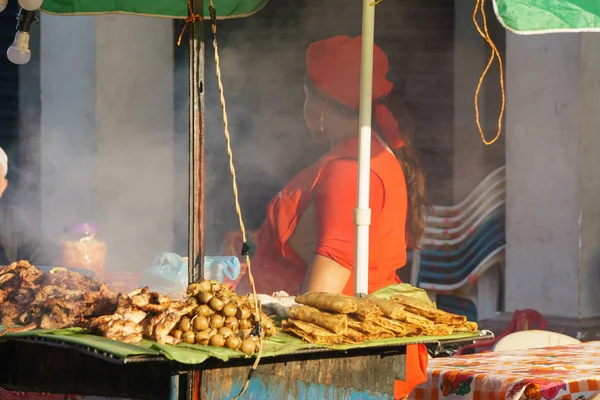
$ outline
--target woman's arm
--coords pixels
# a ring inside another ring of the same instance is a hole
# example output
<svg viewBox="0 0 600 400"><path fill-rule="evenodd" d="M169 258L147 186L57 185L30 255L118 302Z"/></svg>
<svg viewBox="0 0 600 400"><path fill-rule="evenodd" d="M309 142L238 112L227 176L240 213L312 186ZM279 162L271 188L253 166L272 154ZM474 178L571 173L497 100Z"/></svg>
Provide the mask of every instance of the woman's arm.
<svg viewBox="0 0 600 400"><path fill-rule="evenodd" d="M317 253L309 268L303 289L303 293L310 292L318 292L341 293L346 285L351 274L350 270L342 266L330 258L325 257Z"/></svg>
<svg viewBox="0 0 600 400"><path fill-rule="evenodd" d="M341 159L329 163L322 171L315 192L315 199L318 234L316 253L313 260L310 264L304 286L304 291L318 291L336 293L341 293L347 284L354 269L355 237L356 230L353 216L357 201L357 182L358 168L356 160L346 159ZM370 184L370 206L372 214L372 226L376 224L383 206L384 198L384 190L383 183L378 175L371 171Z"/></svg>

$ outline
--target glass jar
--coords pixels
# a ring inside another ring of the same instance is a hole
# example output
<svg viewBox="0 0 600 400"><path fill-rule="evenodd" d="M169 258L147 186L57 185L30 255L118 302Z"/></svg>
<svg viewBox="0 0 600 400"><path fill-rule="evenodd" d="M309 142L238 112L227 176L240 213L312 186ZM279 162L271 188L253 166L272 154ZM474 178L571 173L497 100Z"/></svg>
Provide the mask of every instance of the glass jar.
<svg viewBox="0 0 600 400"><path fill-rule="evenodd" d="M106 251L106 243L100 238L98 225L94 223L80 223L67 226L60 241L61 254L63 266L68 267L87 269L92 271L97 275L104 275L105 271Z"/></svg>

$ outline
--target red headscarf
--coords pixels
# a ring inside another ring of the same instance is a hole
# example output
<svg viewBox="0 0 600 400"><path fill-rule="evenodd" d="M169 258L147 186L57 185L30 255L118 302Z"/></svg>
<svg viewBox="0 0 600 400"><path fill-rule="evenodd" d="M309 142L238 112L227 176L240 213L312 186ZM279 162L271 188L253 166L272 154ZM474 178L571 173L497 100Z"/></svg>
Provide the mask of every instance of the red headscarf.
<svg viewBox="0 0 600 400"><path fill-rule="evenodd" d="M310 80L323 94L353 110L359 110L360 90L361 48L361 37L336 36L325 40L313 43L309 47L306 54L307 73ZM383 98L391 92L393 83L386 79L389 68L387 55L375 44L373 58L373 96L375 111L375 118L381 134L394 150L405 145L401 138L398 124L391 111L377 100Z"/></svg>

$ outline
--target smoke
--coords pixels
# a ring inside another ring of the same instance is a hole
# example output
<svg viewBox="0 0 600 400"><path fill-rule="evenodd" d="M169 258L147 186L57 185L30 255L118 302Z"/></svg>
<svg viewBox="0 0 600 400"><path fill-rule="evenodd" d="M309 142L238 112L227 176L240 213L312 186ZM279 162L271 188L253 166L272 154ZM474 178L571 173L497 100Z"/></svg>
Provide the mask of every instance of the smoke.
<svg viewBox="0 0 600 400"><path fill-rule="evenodd" d="M109 248L108 268L113 271L145 269L159 251L187 252L188 62L185 42L173 51L173 44L182 27L172 28L172 21L120 16L108 16L96 18L42 16L41 72L42 76L41 171L42 220L45 234L56 240L65 224L95 219L103 229ZM311 42L340 34L355 36L361 32L361 2L300 0L292 2L271 0L265 8L250 18L219 22L219 49L241 205L247 229L258 229L264 218L268 201L297 173L317 160L328 149L312 141L302 117L306 48ZM429 74L445 71L440 79L452 79L452 71L443 68L452 49L452 36L434 27L451 17L445 12L430 13L433 0L402 5L384 1L377 6L376 40L390 57L390 79L397 83L393 95L405 100L408 94L417 94L406 102L408 111L414 113L417 127L417 147L437 150L435 133L440 124L452 131L452 103L429 101L414 79L423 68L409 65L426 61ZM239 230L235 211L210 37L206 38L205 82L206 169L205 254L218 255L226 232ZM452 175L452 167L428 158L425 169L444 169L443 180ZM436 80L422 80L435 90L429 97L446 96L447 92L435 92ZM445 11L451 11L453 2L443 1Z"/></svg>

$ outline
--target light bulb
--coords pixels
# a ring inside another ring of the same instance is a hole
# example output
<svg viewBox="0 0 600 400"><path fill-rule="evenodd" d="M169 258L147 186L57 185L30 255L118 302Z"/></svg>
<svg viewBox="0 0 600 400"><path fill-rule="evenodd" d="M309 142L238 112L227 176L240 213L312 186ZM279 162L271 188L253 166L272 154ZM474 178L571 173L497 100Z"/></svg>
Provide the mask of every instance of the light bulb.
<svg viewBox="0 0 600 400"><path fill-rule="evenodd" d="M8 2L8 0L0 0L0 12L4 11L6 9Z"/></svg>
<svg viewBox="0 0 600 400"><path fill-rule="evenodd" d="M26 32L19 31L18 30L12 45L8 48L7 53L7 57L9 60L11 62L18 65L22 65L26 64L30 61L31 57L31 52L29 48L30 35Z"/></svg>
<svg viewBox="0 0 600 400"><path fill-rule="evenodd" d="M43 2L43 0L18 0L19 5L25 10L32 11L34 11L40 8Z"/></svg>

